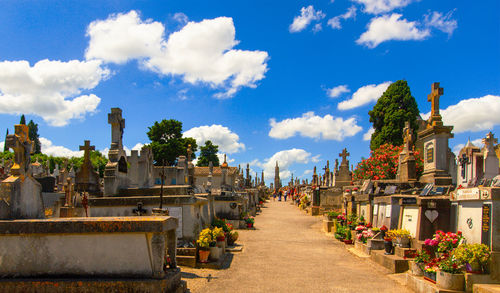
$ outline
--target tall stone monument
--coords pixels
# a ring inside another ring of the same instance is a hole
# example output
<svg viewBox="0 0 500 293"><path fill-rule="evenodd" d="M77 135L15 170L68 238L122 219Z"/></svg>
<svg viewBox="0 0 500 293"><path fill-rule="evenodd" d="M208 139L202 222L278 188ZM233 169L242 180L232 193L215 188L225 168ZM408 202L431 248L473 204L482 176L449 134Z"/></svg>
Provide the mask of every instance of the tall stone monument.
<svg viewBox="0 0 500 293"><path fill-rule="evenodd" d="M41 219L45 217L42 195L42 186L32 176L30 172L30 156L33 151L33 143L28 136L28 126L24 125L15 125L15 134L7 135L5 143L6 147L14 149L14 163L11 169L11 176L4 180L0 185L0 219Z"/></svg>
<svg viewBox="0 0 500 293"><path fill-rule="evenodd" d="M279 169L278 161L276 161L275 171L275 175L274 184L275 189L280 189L282 187L280 178Z"/></svg>
<svg viewBox="0 0 500 293"><path fill-rule="evenodd" d="M90 151L95 150L95 146L91 146L89 140L85 140L83 146L80 146L80 150L84 150L84 159L82 164L75 176L76 188L77 191L81 191L88 192L91 194L100 194L101 192L99 178L99 174L95 170L90 159Z"/></svg>
<svg viewBox="0 0 500 293"><path fill-rule="evenodd" d="M484 151L483 155L484 159L484 179L492 179L499 174L499 160L496 154L494 147L499 141L494 137L493 133L489 132L483 140L484 146Z"/></svg>
<svg viewBox="0 0 500 293"><path fill-rule="evenodd" d="M125 126L125 120L122 116L122 110L119 108L112 108L110 113L108 115L108 123L111 124L111 135L112 141L108 156L109 161L105 167L104 178L104 196L111 196L118 195L120 188L126 188L129 186L127 157L122 143L123 134Z"/></svg>
<svg viewBox="0 0 500 293"><path fill-rule="evenodd" d="M405 121L405 127L403 131L404 139L403 149L400 154L399 171L399 180L403 182L414 181L417 179L416 168L416 162L413 149L414 149L413 144L414 137L413 136L413 131L411 128L409 121Z"/></svg>
<svg viewBox="0 0 500 293"><path fill-rule="evenodd" d="M436 185L448 185L452 184L452 178L450 174L450 160L448 142L449 138L453 138L453 134L451 132L454 126L443 126L442 118L439 112L439 100L443 93L443 88L439 87L439 83L436 82L432 84L432 90L428 97L428 101L432 103L431 114L428 120L427 128L419 132L418 135L423 144L424 168L424 172L420 179L421 182L428 183L432 183Z"/></svg>
<svg viewBox="0 0 500 293"><path fill-rule="evenodd" d="M346 148L344 148L342 152L338 156L342 158L342 160L338 169L335 174L335 187L341 187L346 186L351 184L352 177L352 173L349 169L349 162L346 158L351 155L348 153Z"/></svg>

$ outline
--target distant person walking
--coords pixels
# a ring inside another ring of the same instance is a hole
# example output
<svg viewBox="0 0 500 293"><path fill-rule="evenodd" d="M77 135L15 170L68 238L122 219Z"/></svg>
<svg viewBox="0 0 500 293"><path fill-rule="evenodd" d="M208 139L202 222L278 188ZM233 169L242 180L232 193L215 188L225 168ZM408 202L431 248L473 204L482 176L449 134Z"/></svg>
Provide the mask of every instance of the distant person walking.
<svg viewBox="0 0 500 293"><path fill-rule="evenodd" d="M277 200L276 199L277 194L276 193L276 189L273 193L273 201Z"/></svg>
<svg viewBox="0 0 500 293"><path fill-rule="evenodd" d="M281 201L283 194L283 192L280 188L278 196L278 201Z"/></svg>
<svg viewBox="0 0 500 293"><path fill-rule="evenodd" d="M288 195L289 191L287 191L289 190L285 191L284 196L284 200L286 203Z"/></svg>

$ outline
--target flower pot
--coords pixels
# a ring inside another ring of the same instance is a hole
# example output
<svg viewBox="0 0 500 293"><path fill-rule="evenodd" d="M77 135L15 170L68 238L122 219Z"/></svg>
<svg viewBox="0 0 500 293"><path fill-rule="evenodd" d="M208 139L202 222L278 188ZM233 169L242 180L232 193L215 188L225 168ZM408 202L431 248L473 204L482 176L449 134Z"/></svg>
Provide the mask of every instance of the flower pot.
<svg viewBox="0 0 500 293"><path fill-rule="evenodd" d="M253 223L247 223L247 228L252 228L253 227Z"/></svg>
<svg viewBox="0 0 500 293"><path fill-rule="evenodd" d="M401 246L399 247L406 248L410 248L410 238L408 237L402 237L400 240L400 244Z"/></svg>
<svg viewBox="0 0 500 293"><path fill-rule="evenodd" d="M198 253L199 255L199 262L202 263L207 263L208 261L209 256L210 252L210 250L204 250L200 249Z"/></svg>
<svg viewBox="0 0 500 293"><path fill-rule="evenodd" d="M216 244L216 246L222 249L222 253L226 252L225 251L226 244L225 241L217 241Z"/></svg>
<svg viewBox="0 0 500 293"><path fill-rule="evenodd" d="M464 290L465 281L464 274L453 274L441 271L439 271L436 275L436 285L441 288L449 290L453 290L462 291Z"/></svg>
<svg viewBox="0 0 500 293"><path fill-rule="evenodd" d="M430 272L424 271L423 274L424 275L424 279L425 279L433 283L436 283L436 272Z"/></svg>
<svg viewBox="0 0 500 293"><path fill-rule="evenodd" d="M347 244L353 244L353 240L344 240L344 243Z"/></svg>
<svg viewBox="0 0 500 293"><path fill-rule="evenodd" d="M478 274L482 274L483 272L481 265L477 262L473 262L468 265L466 265L466 272L469 273Z"/></svg>
<svg viewBox="0 0 500 293"><path fill-rule="evenodd" d="M421 276L423 275L423 271L421 266L417 263L414 261L410 261L410 265L411 273L416 276Z"/></svg>
<svg viewBox="0 0 500 293"><path fill-rule="evenodd" d="M210 260L215 261L217 261L220 257L220 248L215 246L216 247L210 247L210 254L209 256Z"/></svg>
<svg viewBox="0 0 500 293"><path fill-rule="evenodd" d="M392 254L393 249L392 242L393 241L384 241L384 244L385 254Z"/></svg>

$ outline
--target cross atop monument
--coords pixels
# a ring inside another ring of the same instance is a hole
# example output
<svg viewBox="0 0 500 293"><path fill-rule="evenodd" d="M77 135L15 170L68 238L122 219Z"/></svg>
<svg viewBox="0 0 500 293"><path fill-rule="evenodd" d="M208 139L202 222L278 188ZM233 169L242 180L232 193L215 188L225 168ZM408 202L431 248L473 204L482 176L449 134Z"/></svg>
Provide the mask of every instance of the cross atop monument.
<svg viewBox="0 0 500 293"><path fill-rule="evenodd" d="M431 88L431 92L428 96L428 102L431 102L431 111L430 122L431 126L442 125L441 116L439 112L439 103L440 95L441 97L444 93L444 89L440 87L440 83L438 82L434 82Z"/></svg>
<svg viewBox="0 0 500 293"><path fill-rule="evenodd" d="M79 146L79 150L82 151L83 149L84 153L84 162L88 162L90 159L90 153L91 149L93 151L95 150L95 146L91 146L89 140L85 140L83 146Z"/></svg>
<svg viewBox="0 0 500 293"><path fill-rule="evenodd" d="M111 148L120 149L122 148L122 139L125 126L125 120L122 116L122 110L119 108L112 108L110 113L108 113L108 123L111 124L112 128L112 144Z"/></svg>
<svg viewBox="0 0 500 293"><path fill-rule="evenodd" d="M494 148L495 144L499 143L497 138L494 138L494 134L491 132L489 132L486 136L486 138L483 138L482 141L484 144L486 149L490 151L495 149Z"/></svg>
<svg viewBox="0 0 500 293"><path fill-rule="evenodd" d="M347 151L345 147L342 152L342 153L339 154L339 157L342 157L341 165L345 165L347 164L348 166L348 162L346 158L351 155Z"/></svg>
<svg viewBox="0 0 500 293"><path fill-rule="evenodd" d="M14 164L11 169L11 174L15 176L27 175L29 169L30 161L31 157L30 156L33 151L34 144L29 138L28 134L29 130L27 125L20 124L15 126L15 134L7 135L5 143L7 148L12 148L14 151Z"/></svg>

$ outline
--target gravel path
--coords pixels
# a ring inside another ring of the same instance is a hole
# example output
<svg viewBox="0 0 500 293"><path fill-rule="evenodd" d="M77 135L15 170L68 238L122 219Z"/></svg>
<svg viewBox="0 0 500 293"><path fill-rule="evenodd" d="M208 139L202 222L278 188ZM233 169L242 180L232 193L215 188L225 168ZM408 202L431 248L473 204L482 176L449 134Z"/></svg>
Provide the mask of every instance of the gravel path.
<svg viewBox="0 0 500 293"><path fill-rule="evenodd" d="M266 204L261 214L256 217L256 230L244 230L239 233L241 238L237 241L244 246L243 252L235 253L228 268L221 270L195 269L182 267L183 279L187 281L189 292L344 292L393 292L402 293L411 291L398 283L387 277L388 271L367 259L357 257L348 252L342 244L321 231L321 217L313 217L302 212L288 202L271 202Z"/></svg>

